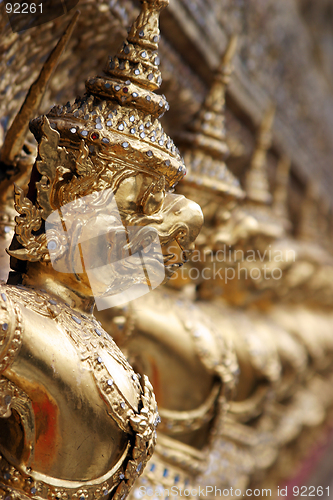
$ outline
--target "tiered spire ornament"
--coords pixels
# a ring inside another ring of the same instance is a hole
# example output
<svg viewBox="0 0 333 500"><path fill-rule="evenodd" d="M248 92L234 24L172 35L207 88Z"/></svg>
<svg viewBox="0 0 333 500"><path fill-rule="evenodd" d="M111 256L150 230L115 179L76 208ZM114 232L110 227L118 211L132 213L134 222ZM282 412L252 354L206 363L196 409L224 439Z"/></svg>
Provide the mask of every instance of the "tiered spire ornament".
<svg viewBox="0 0 333 500"><path fill-rule="evenodd" d="M146 0L142 2L142 9L138 17L134 23L128 36L127 40L114 58L109 60L109 64L105 71L106 74L124 81L129 79L140 87L149 89L153 91L157 90L162 82L161 74L158 68L160 61L157 53L159 38L159 14L162 9L168 5L168 0Z"/></svg>
<svg viewBox="0 0 333 500"><path fill-rule="evenodd" d="M331 238L330 232L331 230L331 205L329 200L326 196L322 196L322 198L318 200L318 234L321 235L321 243L324 248L330 252L332 251Z"/></svg>
<svg viewBox="0 0 333 500"><path fill-rule="evenodd" d="M305 198L302 204L297 234L298 238L303 241L311 242L315 243L319 243L322 236L319 232L318 227L318 207L317 203L319 196L319 190L318 186L309 181L306 187Z"/></svg>
<svg viewBox="0 0 333 500"><path fill-rule="evenodd" d="M267 153L272 143L272 128L275 115L275 105L271 104L267 109L260 125L257 135L256 146L251 160L250 165L245 177L246 207L246 212L251 215L256 219L257 228L253 234L257 241L256 245L260 245L264 250L269 242L283 237L288 226L288 222L283 220L277 214L272 203L273 199L269 187ZM277 196L282 196L281 191ZM286 168L285 164L282 168Z"/></svg>
<svg viewBox="0 0 333 500"><path fill-rule="evenodd" d="M186 169L178 150L162 128L158 119L169 107L165 97L155 94L154 90L158 88L162 80L158 67L159 63L158 50L159 33L158 22L160 10L168 4L168 0L142 0L142 9L126 40L114 59L110 59L104 75L91 78L86 82L87 92L83 98L78 98L72 105L68 103L65 107L54 107L47 115L53 129L60 134L59 145L72 150L76 156L84 143L88 151L86 162L91 158L102 158L109 166L109 176L115 174L123 165L121 158L127 157L126 161L134 170L147 172L159 178L164 177L166 188L172 187L184 176ZM31 130L38 139L42 133L42 118L31 122Z"/></svg>
<svg viewBox="0 0 333 500"><path fill-rule="evenodd" d="M275 105L270 105L265 114L262 121L257 138L256 147L251 162L249 170L247 173L245 183L245 189L247 197L249 201L261 204L270 204L272 200L272 196L269 190L269 185L267 171L267 154L272 142L272 129L275 113Z"/></svg>
<svg viewBox="0 0 333 500"><path fill-rule="evenodd" d="M282 156L279 161L276 172L275 187L273 199L273 211L276 216L282 221L286 229L290 227L290 223L288 215L287 199L288 197L288 185L291 162L289 157L285 156Z"/></svg>
<svg viewBox="0 0 333 500"><path fill-rule="evenodd" d="M226 89L229 83L233 69L232 61L237 45L237 37L233 36L230 40L215 77L211 88L201 108L186 132L180 135L178 142L183 148L185 162L189 170L188 181L215 191L230 195L239 199L243 198L244 194L237 179L229 171L225 163L229 150L226 142L225 121L225 101Z"/></svg>
<svg viewBox="0 0 333 500"><path fill-rule="evenodd" d="M95 95L116 101L121 105L134 107L150 114L155 118L159 116L170 108L164 96L160 96L154 93L161 85L162 79L159 67L158 44L160 36L159 25L159 13L168 4L168 0L141 0L142 9L137 19L134 23L126 40L114 58L110 58L107 66L104 71L106 77L97 77L89 79L86 83L87 90Z"/></svg>

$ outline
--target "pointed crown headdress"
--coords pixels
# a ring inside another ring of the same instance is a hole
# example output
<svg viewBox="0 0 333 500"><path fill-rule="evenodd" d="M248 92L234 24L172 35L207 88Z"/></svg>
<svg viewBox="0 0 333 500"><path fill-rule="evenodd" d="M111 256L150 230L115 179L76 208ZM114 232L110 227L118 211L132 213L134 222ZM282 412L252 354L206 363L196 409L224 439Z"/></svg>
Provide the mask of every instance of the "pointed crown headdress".
<svg viewBox="0 0 333 500"><path fill-rule="evenodd" d="M162 185L167 190L173 187L186 173L184 162L172 141L162 129L159 118L169 107L165 97L155 94L162 81L158 66L159 12L168 4L168 0L141 0L142 8L125 41L115 57L109 61L103 75L88 79L86 83L86 94L81 98L77 98L72 105L68 102L65 106L55 106L49 113L30 121L30 129L38 141L38 155L33 172L27 199L20 190L16 190L15 207L21 216L17 221L15 230L17 241L23 247L10 249L10 255L21 260L35 261L49 258L43 223L51 213L67 203L96 191L111 188L115 191L122 180L143 171L153 178L151 189Z"/></svg>
<svg viewBox="0 0 333 500"><path fill-rule="evenodd" d="M323 239L323 235L320 233L318 225L318 201L320 198L320 193L319 184L308 181L306 186L305 195L302 204L299 223L297 232L297 236L299 240L316 242Z"/></svg>
<svg viewBox="0 0 333 500"><path fill-rule="evenodd" d="M185 161L189 174L186 180L195 185L199 185L218 193L228 194L238 199L244 198L244 193L240 186L239 182L228 169L225 163L229 150L226 142L225 121L225 94L233 70L232 61L237 45L237 37L233 36L230 40L214 79L212 86L201 108L186 132L182 133L179 137L179 143L182 147Z"/></svg>
<svg viewBox="0 0 333 500"><path fill-rule="evenodd" d="M260 204L267 205L272 202L272 196L270 192L267 171L267 152L271 146L272 140L272 127L275 115L275 105L270 105L266 111L262 120L257 137L256 148L253 155L250 166L245 179L245 189L248 200Z"/></svg>
<svg viewBox="0 0 333 500"><path fill-rule="evenodd" d="M291 164L290 158L284 155L280 159L277 166L275 182L275 186L273 198L273 203L272 208L273 212L278 219L280 219L286 230L291 229L291 223L288 216L288 190L289 176Z"/></svg>
<svg viewBox="0 0 333 500"><path fill-rule="evenodd" d="M155 93L162 81L159 65L158 49L159 33L159 12L168 4L168 0L141 0L142 8L125 41L115 57L109 60L103 76L97 76L86 81L86 93L83 98L77 98L73 104L68 103L64 106L56 106L46 115L52 129L60 135L58 144L78 157L81 162L88 164L92 162L95 174L99 174L98 158L102 158L110 167L116 170L126 166L135 170L144 171L158 178L163 177L167 188L173 187L186 173L184 162L172 141L163 130L158 118L169 108L166 98ZM40 143L47 127L45 116L30 122L30 128ZM40 175L45 174L39 169Z"/></svg>
<svg viewBox="0 0 333 500"><path fill-rule="evenodd" d="M256 146L245 180L246 204L245 202L246 211L254 217L259 223L257 236L273 239L279 238L283 236L287 228L287 224L276 212L276 206L272 206L272 196L269 185L268 172L267 153L272 143L272 129L275 113L275 105L271 104L267 109L262 120L257 136ZM268 242L264 240L264 246ZM282 195L278 192L277 197Z"/></svg>

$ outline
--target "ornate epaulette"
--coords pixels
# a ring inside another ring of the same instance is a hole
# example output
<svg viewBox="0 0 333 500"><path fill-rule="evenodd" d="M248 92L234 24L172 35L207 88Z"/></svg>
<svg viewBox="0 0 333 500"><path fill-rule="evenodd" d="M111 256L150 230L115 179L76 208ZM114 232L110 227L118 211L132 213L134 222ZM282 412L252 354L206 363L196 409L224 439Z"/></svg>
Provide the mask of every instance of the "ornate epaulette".
<svg viewBox="0 0 333 500"><path fill-rule="evenodd" d="M6 293L7 287L5 286L0 286L0 373L4 372L9 366L20 348L21 342L22 319L19 307L13 304Z"/></svg>

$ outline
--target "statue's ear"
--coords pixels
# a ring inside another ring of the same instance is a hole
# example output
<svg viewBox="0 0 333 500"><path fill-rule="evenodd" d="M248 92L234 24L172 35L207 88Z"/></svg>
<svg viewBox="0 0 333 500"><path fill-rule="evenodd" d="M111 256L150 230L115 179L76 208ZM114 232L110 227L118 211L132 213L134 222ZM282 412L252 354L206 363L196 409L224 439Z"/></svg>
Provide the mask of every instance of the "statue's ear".
<svg viewBox="0 0 333 500"><path fill-rule="evenodd" d="M36 183L37 193L37 201L42 210L42 216L44 220L54 211L55 207L52 202L58 194L55 191L55 181L59 179L59 174L64 175L65 172L71 173L73 169L73 161L71 155L67 152L65 148L59 147L60 137L59 133L50 126L50 122L46 116L42 116L40 120L39 129L41 136L38 146L38 156L36 162L37 169L41 176L41 180Z"/></svg>
<svg viewBox="0 0 333 500"><path fill-rule="evenodd" d="M45 221L45 232L50 259L53 267L58 272L70 274L78 274L83 272L83 268L80 255L80 250L78 245L81 226L81 223L76 224L74 223L79 214L78 205L75 201L66 205L60 209L52 212Z"/></svg>

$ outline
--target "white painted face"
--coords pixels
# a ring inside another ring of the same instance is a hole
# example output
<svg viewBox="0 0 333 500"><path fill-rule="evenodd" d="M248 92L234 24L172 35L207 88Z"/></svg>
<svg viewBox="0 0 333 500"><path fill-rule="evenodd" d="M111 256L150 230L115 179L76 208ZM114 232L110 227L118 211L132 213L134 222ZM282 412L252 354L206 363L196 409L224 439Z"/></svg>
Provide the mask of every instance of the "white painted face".
<svg viewBox="0 0 333 500"><path fill-rule="evenodd" d="M58 272L75 274L78 280L90 286L98 309L103 309L124 304L151 291L165 280L168 267L162 248L174 239L182 251L189 251L202 225L202 215L199 207L182 196L164 193L163 187L152 190L148 189L154 184L137 176L122 184L114 195L111 188L78 199L63 206L48 217L45 223L45 229L52 266Z"/></svg>

